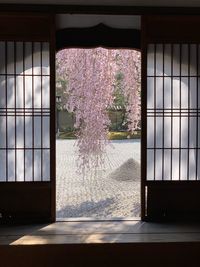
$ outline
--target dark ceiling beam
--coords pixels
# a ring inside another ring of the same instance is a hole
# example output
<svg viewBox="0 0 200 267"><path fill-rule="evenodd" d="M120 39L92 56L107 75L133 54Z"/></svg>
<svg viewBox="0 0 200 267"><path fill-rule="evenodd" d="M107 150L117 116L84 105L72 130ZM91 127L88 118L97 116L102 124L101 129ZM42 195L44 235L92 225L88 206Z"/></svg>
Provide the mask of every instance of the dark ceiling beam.
<svg viewBox="0 0 200 267"><path fill-rule="evenodd" d="M87 48L100 47L98 46L109 48L118 48L141 49L141 42L140 31L133 29L117 29L111 28L103 24L98 25L90 28L72 28L64 29L57 31L56 36L56 49L59 50L66 48Z"/></svg>
<svg viewBox="0 0 200 267"><path fill-rule="evenodd" d="M111 15L109 14L122 15L179 15L200 15L200 7L168 7L136 6L103 6L81 5L56 5L40 4L42 5L36 4L0 4L0 12L25 12L54 13L58 14L60 13L65 14L63 13L70 14L106 14Z"/></svg>

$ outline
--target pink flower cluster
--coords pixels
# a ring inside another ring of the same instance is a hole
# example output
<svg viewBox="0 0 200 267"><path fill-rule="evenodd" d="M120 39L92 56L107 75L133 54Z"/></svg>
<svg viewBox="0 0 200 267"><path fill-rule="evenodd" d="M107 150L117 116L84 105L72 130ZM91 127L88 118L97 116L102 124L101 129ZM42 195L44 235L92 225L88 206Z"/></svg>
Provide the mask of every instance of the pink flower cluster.
<svg viewBox="0 0 200 267"><path fill-rule="evenodd" d="M127 98L128 100L128 104L126 105L126 109L129 125L128 123L128 127L129 131L133 133L134 131L140 127L139 122L140 122L141 114L141 100L140 96L141 78L141 53L134 50L120 50L119 53L119 66L120 70L124 75L124 84L123 88L124 90L124 94Z"/></svg>
<svg viewBox="0 0 200 267"><path fill-rule="evenodd" d="M124 74L124 93L128 100L128 104L126 108L129 124L129 130L133 132L138 127L138 123L140 119L140 53L133 50L119 50L99 48L93 49L66 49L57 53L57 75L68 81L65 90L67 97L66 106L68 111L75 114L76 121L74 126L77 130L78 168L82 174L91 169L96 169L104 163L105 146L108 144L108 129L110 122L107 110L113 105L114 97L114 89L116 73L120 71Z"/></svg>

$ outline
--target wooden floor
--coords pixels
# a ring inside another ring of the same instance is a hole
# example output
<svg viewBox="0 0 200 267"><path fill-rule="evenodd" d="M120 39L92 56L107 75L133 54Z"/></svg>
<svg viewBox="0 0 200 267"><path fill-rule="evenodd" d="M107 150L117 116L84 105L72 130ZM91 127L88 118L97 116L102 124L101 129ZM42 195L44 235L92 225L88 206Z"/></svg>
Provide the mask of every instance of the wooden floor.
<svg viewBox="0 0 200 267"><path fill-rule="evenodd" d="M142 243L173 242L200 242L200 224L195 223L189 224L171 223L153 223L137 221L116 221L110 222L59 222L45 225L11 226L0 226L0 245L26 245L57 244L64 244L113 243L137 243L144 242Z"/></svg>
<svg viewBox="0 0 200 267"><path fill-rule="evenodd" d="M103 267L110 266L131 266L136 267L147 266L171 267L176 266L200 266L199 260L200 250L200 223L150 223L138 221L119 221L107 222L59 222L52 224L41 225L5 226L0 226L0 267L30 267L35 266L39 267L82 266L99 266Z"/></svg>

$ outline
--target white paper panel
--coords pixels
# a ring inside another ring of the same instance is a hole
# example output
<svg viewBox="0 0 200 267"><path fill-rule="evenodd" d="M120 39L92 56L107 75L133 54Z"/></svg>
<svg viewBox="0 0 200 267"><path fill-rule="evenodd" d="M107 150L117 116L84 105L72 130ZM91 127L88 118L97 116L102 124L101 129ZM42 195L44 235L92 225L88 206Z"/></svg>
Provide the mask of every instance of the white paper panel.
<svg viewBox="0 0 200 267"><path fill-rule="evenodd" d="M17 42L16 45L16 73L19 74L23 74L23 43L21 42Z"/></svg>
<svg viewBox="0 0 200 267"><path fill-rule="evenodd" d="M32 43L28 42L26 42L25 45L25 69L24 74L29 75L33 74L32 73Z"/></svg>
<svg viewBox="0 0 200 267"><path fill-rule="evenodd" d="M172 75L171 70L172 59L171 58L171 45L167 44L166 44L164 48L164 75L166 76L170 76Z"/></svg>
<svg viewBox="0 0 200 267"><path fill-rule="evenodd" d="M15 181L15 150L9 150L7 151L8 155L8 181Z"/></svg>
<svg viewBox="0 0 200 267"><path fill-rule="evenodd" d="M43 147L46 148L50 148L50 118L48 117L43 117Z"/></svg>
<svg viewBox="0 0 200 267"><path fill-rule="evenodd" d="M32 176L33 172L32 171L33 165L32 150L26 150L25 153L25 181L32 181L33 179L33 174Z"/></svg>
<svg viewBox="0 0 200 267"><path fill-rule="evenodd" d="M180 79L178 78L173 78L173 108L180 108Z"/></svg>
<svg viewBox="0 0 200 267"><path fill-rule="evenodd" d="M41 117L37 116L35 117L34 118L34 144L35 148L40 148L41 146Z"/></svg>
<svg viewBox="0 0 200 267"><path fill-rule="evenodd" d="M198 118L197 126L198 128L198 147L200 147L200 118Z"/></svg>
<svg viewBox="0 0 200 267"><path fill-rule="evenodd" d="M188 108L188 78L182 78L181 81L181 108L186 109Z"/></svg>
<svg viewBox="0 0 200 267"><path fill-rule="evenodd" d="M198 53L198 75L200 75L200 69L199 64L200 66L199 62L200 64L200 53ZM198 51L200 51L200 45L198 45Z"/></svg>
<svg viewBox="0 0 200 267"><path fill-rule="evenodd" d="M15 108L15 91L14 80L14 76L7 76L7 107L10 108Z"/></svg>
<svg viewBox="0 0 200 267"><path fill-rule="evenodd" d="M171 146L171 118L169 117L165 117L164 120L164 147L166 148L170 148Z"/></svg>
<svg viewBox="0 0 200 267"><path fill-rule="evenodd" d="M161 117L157 117L156 120L156 147L160 147L159 148L163 147L163 118Z"/></svg>
<svg viewBox="0 0 200 267"><path fill-rule="evenodd" d="M42 74L44 75L48 75L50 74L50 70L49 55L49 44L47 43L43 43L42 48Z"/></svg>
<svg viewBox="0 0 200 267"><path fill-rule="evenodd" d="M154 180L154 150L148 149L147 152L147 180Z"/></svg>
<svg viewBox="0 0 200 267"><path fill-rule="evenodd" d="M172 152L172 180L178 180L179 178L179 150L177 149L173 149Z"/></svg>
<svg viewBox="0 0 200 267"><path fill-rule="evenodd" d="M147 108L149 108L153 109L154 107L154 78L147 78Z"/></svg>
<svg viewBox="0 0 200 267"><path fill-rule="evenodd" d="M173 47L173 76L180 76L180 45L178 44L174 44Z"/></svg>
<svg viewBox="0 0 200 267"><path fill-rule="evenodd" d="M162 180L162 164L163 166L162 157L162 150L158 149L156 151L156 158L155 173L155 180Z"/></svg>
<svg viewBox="0 0 200 267"><path fill-rule="evenodd" d="M156 78L156 108L163 108L163 78Z"/></svg>
<svg viewBox="0 0 200 267"><path fill-rule="evenodd" d="M172 179L175 180L179 179L183 180L187 179L188 171L189 171L189 179L194 180L196 176L195 168L200 165L200 158L196 163L196 149L197 145L200 147L200 121L197 126L196 108L200 108L200 93L196 91L200 86L200 82L199 77L197 86L197 77L188 77L197 75L197 62L196 58L197 52L197 45L193 44L189 46L188 44L165 44L167 45L156 44L156 55L154 58L154 45L149 45L148 50L148 76L163 76L163 62L164 64L164 80L160 77L147 77L147 109L157 109L157 112L163 108L164 101L165 114L164 120L162 117L156 117L156 125L154 125L154 118L147 119L147 144L148 148L171 148L171 129L172 131L172 165L171 167L171 149L164 149L164 155L162 155L162 150L156 150L155 167L156 170L155 179L162 179L161 170L164 169L164 180L171 179L171 168L172 166ZM147 154L147 167L148 171L152 172L151 166L154 162L148 155L153 155L153 149L151 153L148 149ZM156 130L155 136L156 140L156 146L153 142L153 130L150 125ZM172 122L170 114L171 102L172 104ZM196 135L198 129L198 143L196 145L197 136ZM147 177L153 179L153 173ZM188 122L189 111L194 113L190 113L189 124ZM200 168L198 171L198 177L200 177ZM189 170L186 168L189 161ZM156 103L153 102L156 95ZM163 134L164 136L164 147L163 146ZM179 147L185 148L180 151ZM180 108L182 114L180 119ZM163 61L163 51L164 52L164 63ZM155 96L154 93L154 88L156 88ZM164 124L164 134L163 131L163 122ZM199 63L200 61L200 52L199 54ZM162 159L164 161L162 167ZM173 51L170 50L172 46Z"/></svg>
<svg viewBox="0 0 200 267"><path fill-rule="evenodd" d="M27 116L29 117L25 117L25 144L26 148L31 148L32 146L32 117L30 116L31 117Z"/></svg>
<svg viewBox="0 0 200 267"><path fill-rule="evenodd" d="M197 79L195 78L190 78L190 108L197 108Z"/></svg>
<svg viewBox="0 0 200 267"><path fill-rule="evenodd" d="M180 180L187 180L188 172L188 167L187 169L188 163L188 151L187 149L183 149L182 151L181 149L181 157L180 161L181 159L180 165L181 163L180 168Z"/></svg>
<svg viewBox="0 0 200 267"><path fill-rule="evenodd" d="M50 150L43 150L43 180L45 181L49 181L50 179Z"/></svg>
<svg viewBox="0 0 200 267"><path fill-rule="evenodd" d="M170 180L171 178L171 150L169 149L165 149L164 152L164 170L163 179L166 180Z"/></svg>
<svg viewBox="0 0 200 267"><path fill-rule="evenodd" d="M195 117L191 117L190 120L190 124L189 139L189 147L191 148L195 148L197 146L196 141L196 137L197 129L196 125L197 119Z"/></svg>
<svg viewBox="0 0 200 267"><path fill-rule="evenodd" d="M41 181L41 150L34 150L34 181Z"/></svg>
<svg viewBox="0 0 200 267"><path fill-rule="evenodd" d="M7 74L12 74L13 76L14 72L14 42L8 42L7 45Z"/></svg>
<svg viewBox="0 0 200 267"><path fill-rule="evenodd" d="M6 146L6 127L5 129L6 121L6 117L4 116L0 116L0 148L5 148Z"/></svg>
<svg viewBox="0 0 200 267"><path fill-rule="evenodd" d="M45 75L42 79L42 107L45 108L50 108L50 83L49 85L50 80L49 77L45 77Z"/></svg>
<svg viewBox="0 0 200 267"><path fill-rule="evenodd" d="M6 93L5 80L5 76L0 76L0 108L5 108L6 106Z"/></svg>
<svg viewBox="0 0 200 267"><path fill-rule="evenodd" d="M171 108L171 78L166 78L165 76L164 81L164 108Z"/></svg>
<svg viewBox="0 0 200 267"><path fill-rule="evenodd" d="M6 181L6 154L5 150L0 150L0 179L1 183L2 181Z"/></svg>
<svg viewBox="0 0 200 267"><path fill-rule="evenodd" d="M181 47L181 76L188 76L189 72L188 74L188 46L187 44L183 44Z"/></svg>
<svg viewBox="0 0 200 267"><path fill-rule="evenodd" d="M182 117L181 120L181 147L184 148L188 148L188 117Z"/></svg>
<svg viewBox="0 0 200 267"><path fill-rule="evenodd" d="M197 154L198 152L197 159L197 180L200 180L200 149L198 149L198 150Z"/></svg>
<svg viewBox="0 0 200 267"><path fill-rule="evenodd" d="M17 76L16 79L16 107L19 108L23 108L24 106L24 100L23 85L23 77L21 76Z"/></svg>
<svg viewBox="0 0 200 267"><path fill-rule="evenodd" d="M41 77L37 76L36 76L32 79L34 79L34 108L41 108Z"/></svg>
<svg viewBox="0 0 200 267"><path fill-rule="evenodd" d="M8 140L7 147L10 148L14 148L15 146L15 118L12 116L8 116L7 119L7 142Z"/></svg>
<svg viewBox="0 0 200 267"><path fill-rule="evenodd" d="M196 151L198 150L194 149L190 149L189 152L189 180L196 180L196 166L197 168L196 163Z"/></svg>
<svg viewBox="0 0 200 267"><path fill-rule="evenodd" d="M200 78L198 78L198 109L200 109L200 94L199 90L200 86Z"/></svg>
<svg viewBox="0 0 200 267"><path fill-rule="evenodd" d="M24 146L24 118L23 116L20 116L16 117L16 147L19 148L23 148Z"/></svg>
<svg viewBox="0 0 200 267"><path fill-rule="evenodd" d="M148 46L147 62L147 74L148 76L152 76L156 73L153 72L155 71L154 68L154 46L155 45L151 44L149 45Z"/></svg>
<svg viewBox="0 0 200 267"><path fill-rule="evenodd" d="M173 148L178 148L179 146L179 142L180 142L179 138L180 126L179 128L180 124L180 118L178 117L173 117L172 122L173 120L173 133L172 131L173 143L172 141L173 145Z"/></svg>
<svg viewBox="0 0 200 267"><path fill-rule="evenodd" d="M1 57L0 64L0 74L5 74L5 42L0 42L0 53Z"/></svg>
<svg viewBox="0 0 200 267"><path fill-rule="evenodd" d="M16 165L17 177L17 181L24 181L24 150L17 150L16 153L17 154L16 158L16 162L17 166Z"/></svg>
<svg viewBox="0 0 200 267"><path fill-rule="evenodd" d="M149 148L153 148L154 146L154 117L148 117L147 120L147 147Z"/></svg>
<svg viewBox="0 0 200 267"><path fill-rule="evenodd" d="M190 47L190 75L192 76L196 76L197 74L197 60L196 55L197 57L197 45L195 44L191 44Z"/></svg>
<svg viewBox="0 0 200 267"><path fill-rule="evenodd" d="M50 150L42 151L40 148L50 148L50 117L44 117L41 124L41 117L34 116L40 114L41 108L50 109L50 78L46 75L50 75L49 56L49 43L15 42L7 42L7 65L5 68L5 46L6 42L0 42L0 54L1 58L0 67L0 74L7 74L7 76L0 75L0 108L6 108L7 101L8 116L0 116L0 148L9 148L7 157L5 151L0 150L0 181L6 180L6 171L5 173L6 163L5 161L8 157L8 181L14 181L16 177L18 181L32 181L34 180L41 181L41 172L45 180L50 180ZM35 113L27 115L27 111L34 112L31 108L36 108ZM33 143L34 136L34 148L39 148L38 150L34 150L34 158L32 149ZM6 131L6 120L7 122L7 134ZM35 174L33 178L33 167ZM13 115L16 110L16 117ZM43 134L42 139L40 134ZM7 145L6 142L6 135L7 137ZM24 114L26 111L26 117ZM44 77L40 75L45 75ZM41 168L42 164L43 170Z"/></svg>
<svg viewBox="0 0 200 267"><path fill-rule="evenodd" d="M34 47L33 62L33 74L36 75L41 75L41 44L36 42L35 44L34 42Z"/></svg>
<svg viewBox="0 0 200 267"><path fill-rule="evenodd" d="M25 107L28 108L32 108L32 77L30 76L26 76L25 79Z"/></svg>
<svg viewBox="0 0 200 267"><path fill-rule="evenodd" d="M163 76L163 45L159 44L157 45L156 46L156 75L159 76Z"/></svg>

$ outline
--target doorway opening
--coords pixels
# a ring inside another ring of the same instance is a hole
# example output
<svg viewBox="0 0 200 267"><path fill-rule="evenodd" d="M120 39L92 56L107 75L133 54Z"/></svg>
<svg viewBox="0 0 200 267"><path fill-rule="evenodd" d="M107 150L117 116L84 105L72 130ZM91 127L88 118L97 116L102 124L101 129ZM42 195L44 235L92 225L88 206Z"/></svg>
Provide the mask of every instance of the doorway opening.
<svg viewBox="0 0 200 267"><path fill-rule="evenodd" d="M56 214L57 220L75 219L111 220L140 218L141 214L140 191L141 176L140 159L140 105L140 97L141 55L139 51L128 49L108 49L99 47L90 49L76 48L64 49L58 52L56 56L56 160Z"/></svg>

